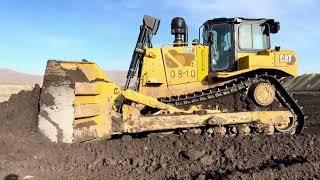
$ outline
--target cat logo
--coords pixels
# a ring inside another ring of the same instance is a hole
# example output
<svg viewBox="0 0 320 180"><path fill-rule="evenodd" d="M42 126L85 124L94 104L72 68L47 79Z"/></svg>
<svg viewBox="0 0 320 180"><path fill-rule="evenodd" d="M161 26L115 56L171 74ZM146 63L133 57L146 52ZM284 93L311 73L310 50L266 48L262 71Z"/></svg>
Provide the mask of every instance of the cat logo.
<svg viewBox="0 0 320 180"><path fill-rule="evenodd" d="M284 63L288 65L292 65L294 64L296 60L294 56L295 55L287 54L283 54L279 55L279 61L280 63Z"/></svg>

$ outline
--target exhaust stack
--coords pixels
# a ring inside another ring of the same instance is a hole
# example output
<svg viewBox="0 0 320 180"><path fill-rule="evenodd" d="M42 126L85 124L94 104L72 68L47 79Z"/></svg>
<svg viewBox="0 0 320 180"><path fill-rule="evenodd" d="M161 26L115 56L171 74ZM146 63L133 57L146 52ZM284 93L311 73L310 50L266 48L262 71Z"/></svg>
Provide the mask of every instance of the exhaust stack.
<svg viewBox="0 0 320 180"><path fill-rule="evenodd" d="M188 40L188 30L187 25L184 19L185 18L180 17L176 17L172 19L171 26L171 34L175 36L174 41L174 46L187 46Z"/></svg>

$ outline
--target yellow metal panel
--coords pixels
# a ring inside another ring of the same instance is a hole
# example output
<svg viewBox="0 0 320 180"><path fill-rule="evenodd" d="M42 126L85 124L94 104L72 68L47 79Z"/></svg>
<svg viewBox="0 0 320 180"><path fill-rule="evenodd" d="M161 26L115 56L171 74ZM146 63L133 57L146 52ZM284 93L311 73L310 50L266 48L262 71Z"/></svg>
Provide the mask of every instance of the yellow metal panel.
<svg viewBox="0 0 320 180"><path fill-rule="evenodd" d="M290 51L279 51L267 50L263 50L263 51L256 53L238 53L237 56L238 60L237 61L238 66L238 70L233 72L223 72L211 73L210 76L218 77L223 78L231 77L237 75L259 69L265 69L276 70L284 72L293 76L297 76L297 68L296 55L294 52Z"/></svg>
<svg viewBox="0 0 320 180"><path fill-rule="evenodd" d="M179 84L181 84L198 81L197 63L196 58L197 54L196 50L198 50L193 46L188 46L184 47L170 47L162 48L162 51L165 65L165 69L167 80L167 82L169 86Z"/></svg>
<svg viewBox="0 0 320 180"><path fill-rule="evenodd" d="M297 54L294 52L290 50L282 50L280 51L275 51L274 53L275 65L276 67L284 70L290 74L294 76L296 76L298 75L297 70L297 64L298 66L297 58Z"/></svg>
<svg viewBox="0 0 320 180"><path fill-rule="evenodd" d="M143 70L142 77L142 81L141 85L150 84L161 84L166 83L166 81L163 64L161 52L161 49L159 48L150 48L146 49L146 54L143 61L143 67L142 65Z"/></svg>
<svg viewBox="0 0 320 180"><path fill-rule="evenodd" d="M264 55L266 54L260 55L256 53L238 53L239 69L240 70L247 68L250 68L248 69L255 67L261 68L262 67L267 68L274 67L274 56L269 54L270 55Z"/></svg>
<svg viewBox="0 0 320 180"><path fill-rule="evenodd" d="M207 79L209 66L208 55L208 46L197 45L197 46L170 47L158 48L146 48L146 54L143 61L141 77L138 92L154 97L164 97L185 94L201 89L207 88L208 83Z"/></svg>
<svg viewBox="0 0 320 180"><path fill-rule="evenodd" d="M104 88L99 95L79 96L75 96L74 104L75 108L75 115L74 126L76 127L80 125L81 129L76 132L76 138L80 140L88 139L92 139L96 134L96 138L107 137L112 134L111 120L112 106L113 104L112 95L108 94L107 85L108 83L103 83L106 85L99 85L95 87ZM94 117L88 117L92 115ZM86 130L90 129L90 131ZM91 124L94 123L94 125Z"/></svg>
<svg viewBox="0 0 320 180"><path fill-rule="evenodd" d="M105 101L105 99L103 99L101 95L104 97L108 98L112 101L113 101L120 95L122 91L120 87L113 83L109 83L100 81L101 82L84 83L80 83L82 82L75 83L75 94L81 96L76 96L75 103L78 104L85 104L89 102L93 103L94 102L98 102Z"/></svg>
<svg viewBox="0 0 320 180"><path fill-rule="evenodd" d="M80 83L76 82L75 85L75 94L78 95L97 95L101 93L100 88L99 88L97 83Z"/></svg>
<svg viewBox="0 0 320 180"><path fill-rule="evenodd" d="M99 107L99 104L85 104L81 105L75 105L74 108L74 113L75 118L80 118L87 117L96 116L102 113L103 110Z"/></svg>
<svg viewBox="0 0 320 180"><path fill-rule="evenodd" d="M78 105L92 103L97 103L101 102L102 98L101 100L100 96L76 96L74 102L75 105Z"/></svg>
<svg viewBox="0 0 320 180"><path fill-rule="evenodd" d="M101 69L95 63L89 62L73 62L63 61L59 61L59 63L64 69L69 70L80 70L86 76L89 81L93 81L97 79L105 80L110 82L110 80Z"/></svg>
<svg viewBox="0 0 320 180"><path fill-rule="evenodd" d="M275 59L275 64L276 66L285 67L293 67L297 65L297 54L292 51L288 50L283 50L279 51L275 51L274 55Z"/></svg>
<svg viewBox="0 0 320 180"><path fill-rule="evenodd" d="M195 46L197 50L196 49L197 54L196 58L198 62L198 81L205 81L207 76L208 76L209 68L209 59L208 50L209 52L208 46L197 45L199 46Z"/></svg>
<svg viewBox="0 0 320 180"><path fill-rule="evenodd" d="M98 79L104 80L110 82L110 80L105 74L96 64L92 65L88 64L79 64L78 66L84 73L88 77L89 81L92 81Z"/></svg>

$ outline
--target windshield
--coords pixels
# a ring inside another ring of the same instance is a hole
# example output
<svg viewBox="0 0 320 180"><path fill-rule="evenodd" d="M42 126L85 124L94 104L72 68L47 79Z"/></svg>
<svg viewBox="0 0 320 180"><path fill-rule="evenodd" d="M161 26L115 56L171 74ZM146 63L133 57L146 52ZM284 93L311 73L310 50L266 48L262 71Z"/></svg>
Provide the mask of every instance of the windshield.
<svg viewBox="0 0 320 180"><path fill-rule="evenodd" d="M203 34L204 44L209 46L208 41L208 40L210 32L212 32L213 36L213 44L210 48L211 58L211 70L214 71L220 71L225 70L229 68L232 61L232 55L231 57L232 47L232 26L229 24L215 24L206 29L205 28Z"/></svg>

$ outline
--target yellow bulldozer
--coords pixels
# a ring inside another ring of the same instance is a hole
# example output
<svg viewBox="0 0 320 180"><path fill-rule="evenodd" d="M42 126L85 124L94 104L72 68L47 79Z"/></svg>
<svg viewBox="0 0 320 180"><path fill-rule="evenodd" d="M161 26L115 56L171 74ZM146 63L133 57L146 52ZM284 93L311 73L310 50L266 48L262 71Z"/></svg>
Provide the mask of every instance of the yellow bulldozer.
<svg viewBox="0 0 320 180"><path fill-rule="evenodd" d="M65 143L82 142L97 139L107 139L124 134L128 134L172 132L183 132L187 130L192 130L210 135L263 133L261 134L277 134L284 133L293 134L302 132L304 123L304 115L301 108L281 84L281 79L297 76L297 56L292 50L281 50L279 46L271 49L270 36L278 32L280 28L280 23L272 19L218 18L206 21L199 29L199 38L189 41L187 24L183 18L179 17L173 18L171 24L171 34L175 36L173 43L165 44L160 47L153 47L151 39L157 33L160 23L159 19L149 16L144 16L137 42L132 56L132 60L128 71L126 84L121 87L110 80L95 62L82 61L76 62L71 61L49 60L46 68L40 100L39 130L52 141Z"/></svg>

